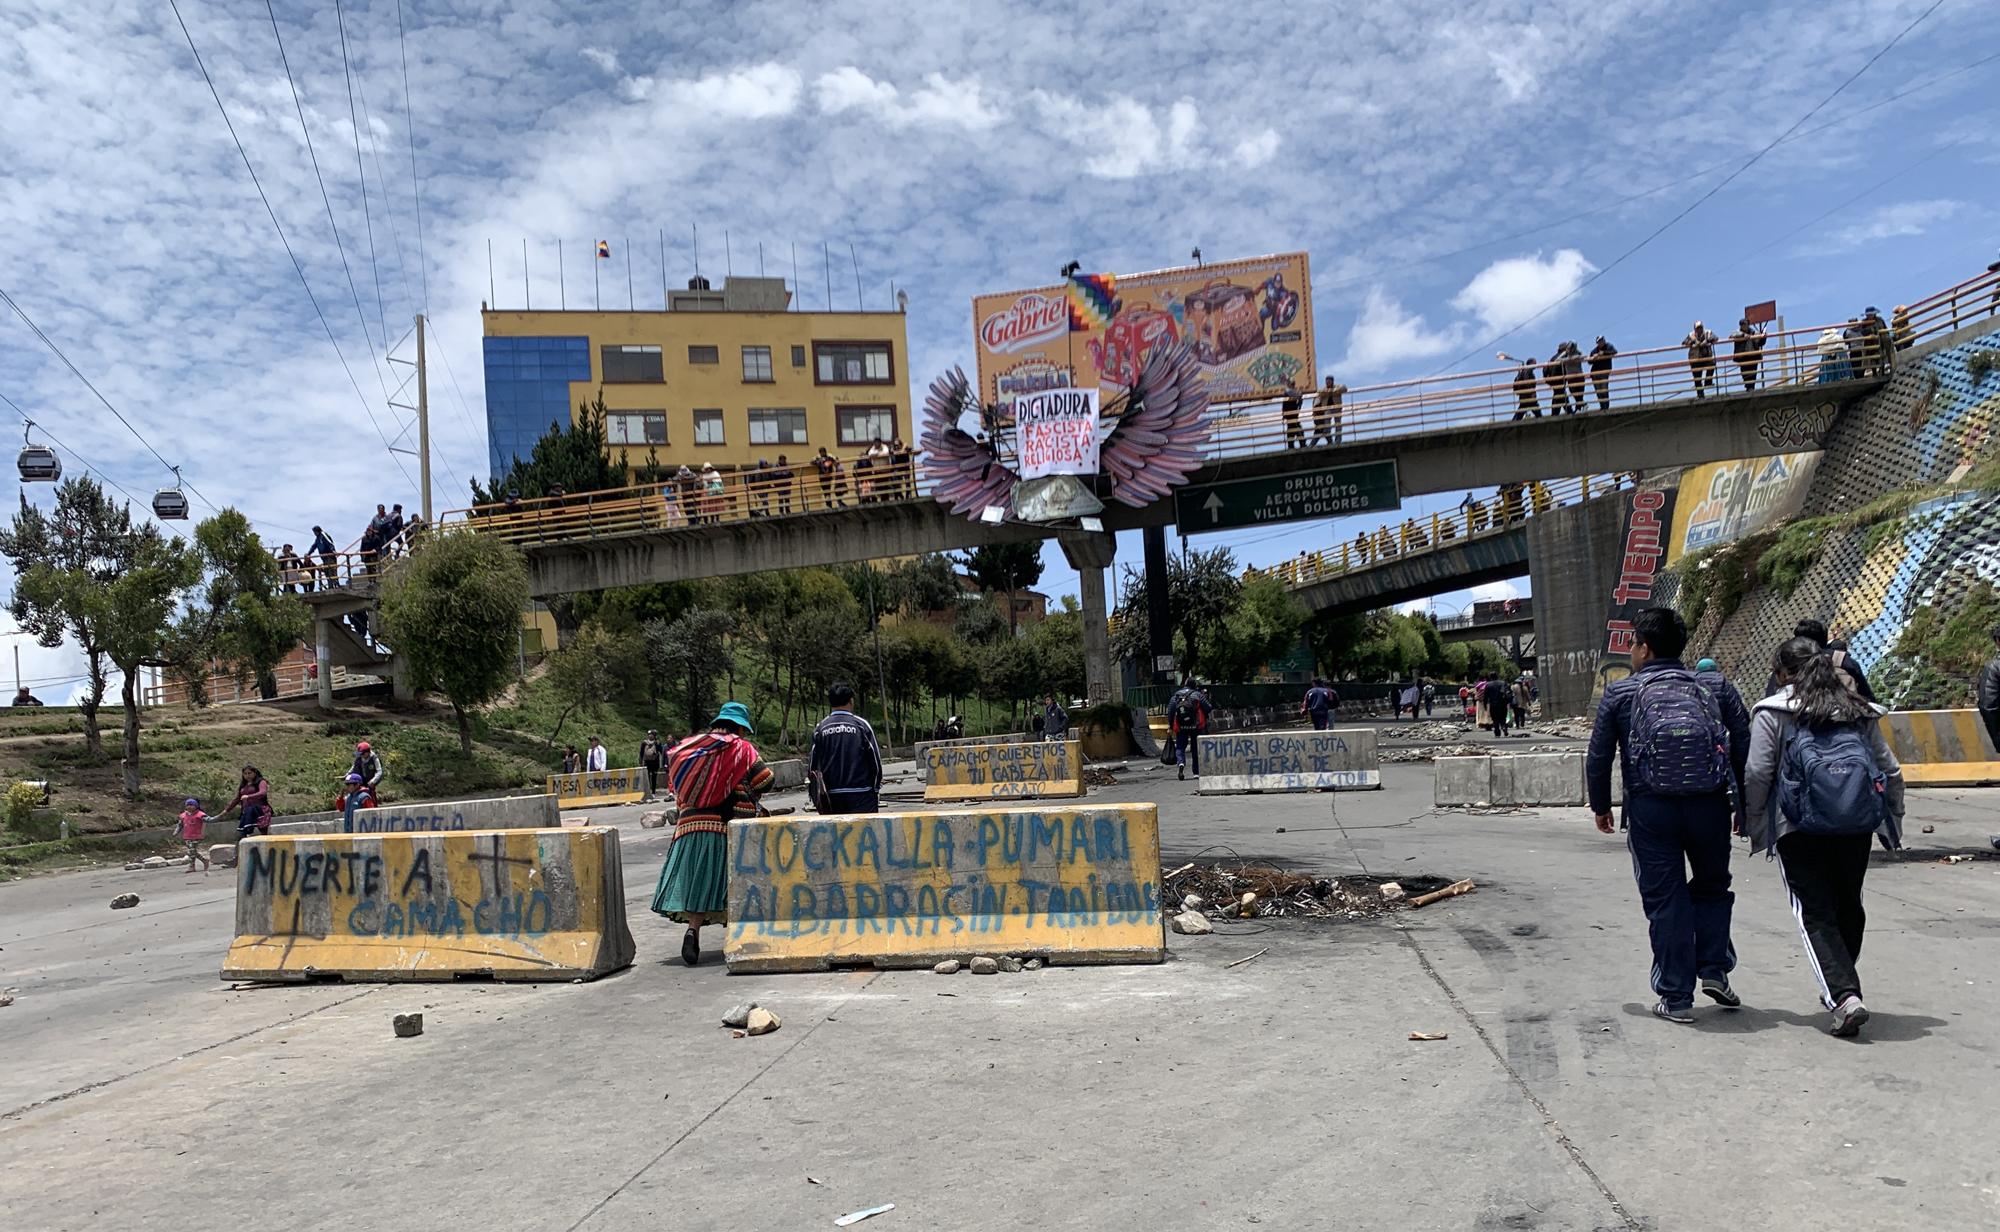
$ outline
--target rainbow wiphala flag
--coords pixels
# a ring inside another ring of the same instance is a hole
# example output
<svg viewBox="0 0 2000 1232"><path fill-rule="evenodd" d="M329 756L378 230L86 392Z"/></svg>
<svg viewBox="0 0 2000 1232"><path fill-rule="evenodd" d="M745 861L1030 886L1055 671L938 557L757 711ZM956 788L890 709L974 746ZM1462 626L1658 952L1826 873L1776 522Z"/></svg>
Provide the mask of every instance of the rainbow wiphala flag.
<svg viewBox="0 0 2000 1232"><path fill-rule="evenodd" d="M1109 324L1116 310L1115 288L1115 274L1071 274L1068 285L1068 315L1070 332L1080 332L1104 327Z"/></svg>

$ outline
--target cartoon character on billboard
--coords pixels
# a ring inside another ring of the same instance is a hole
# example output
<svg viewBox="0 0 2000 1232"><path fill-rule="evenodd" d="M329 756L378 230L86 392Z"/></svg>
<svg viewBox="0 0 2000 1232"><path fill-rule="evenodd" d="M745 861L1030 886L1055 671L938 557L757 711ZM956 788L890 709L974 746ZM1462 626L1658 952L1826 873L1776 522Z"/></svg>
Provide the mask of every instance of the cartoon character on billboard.
<svg viewBox="0 0 2000 1232"><path fill-rule="evenodd" d="M1275 331L1288 327L1297 316L1300 302L1298 294L1286 288L1282 271L1275 271L1261 286L1263 302L1259 310L1260 318L1268 324L1270 330Z"/></svg>

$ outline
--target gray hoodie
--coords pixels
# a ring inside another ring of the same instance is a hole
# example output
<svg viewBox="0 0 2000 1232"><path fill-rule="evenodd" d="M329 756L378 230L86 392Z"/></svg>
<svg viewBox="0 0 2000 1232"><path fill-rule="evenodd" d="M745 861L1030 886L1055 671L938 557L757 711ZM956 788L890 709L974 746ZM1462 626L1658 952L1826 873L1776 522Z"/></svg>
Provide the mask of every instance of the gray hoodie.
<svg viewBox="0 0 2000 1232"><path fill-rule="evenodd" d="M1795 829L1778 808L1778 782L1785 746L1796 726L1794 686L1786 685L1777 693L1758 702L1753 709L1748 758L1744 773L1745 824L1754 852L1767 850ZM1878 837L1892 850L1900 847L1901 825L1905 810L1905 786L1899 763L1877 722L1867 728L1875 759L1886 779L1885 802L1888 819Z"/></svg>

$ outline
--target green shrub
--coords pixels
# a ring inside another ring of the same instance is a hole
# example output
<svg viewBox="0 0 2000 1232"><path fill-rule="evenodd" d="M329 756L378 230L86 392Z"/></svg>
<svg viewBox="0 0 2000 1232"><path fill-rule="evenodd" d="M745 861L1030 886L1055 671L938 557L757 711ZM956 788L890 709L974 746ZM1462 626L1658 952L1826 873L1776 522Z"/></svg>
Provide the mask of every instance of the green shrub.
<svg viewBox="0 0 2000 1232"><path fill-rule="evenodd" d="M33 810L41 806L44 800L44 789L31 783L16 781L7 788L4 805L7 828L18 834L28 834L30 827L30 818Z"/></svg>
<svg viewBox="0 0 2000 1232"><path fill-rule="evenodd" d="M1966 365L1968 373L1975 384L1982 382L1988 374L2000 368L2000 352L1992 349L1982 349L1971 353L1967 358Z"/></svg>
<svg viewBox="0 0 2000 1232"><path fill-rule="evenodd" d="M1818 560L1828 534L1835 529L1838 520L1828 517L1799 518L1787 524L1777 535L1768 548L1756 558L1755 572L1758 583L1772 589L1782 598L1789 598L1796 590L1804 575Z"/></svg>
<svg viewBox="0 0 2000 1232"><path fill-rule="evenodd" d="M1077 719L1077 725L1081 728L1092 728L1105 731L1121 731L1129 729L1132 719L1132 709L1128 704L1120 702L1104 702L1092 705L1081 711Z"/></svg>

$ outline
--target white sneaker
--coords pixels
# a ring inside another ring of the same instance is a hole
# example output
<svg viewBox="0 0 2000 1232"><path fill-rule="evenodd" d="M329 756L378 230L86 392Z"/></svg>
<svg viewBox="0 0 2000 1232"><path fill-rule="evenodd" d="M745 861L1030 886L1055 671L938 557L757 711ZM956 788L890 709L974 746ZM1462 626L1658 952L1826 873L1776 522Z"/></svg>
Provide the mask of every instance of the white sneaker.
<svg viewBox="0 0 2000 1232"><path fill-rule="evenodd" d="M1833 1013L1832 1035L1842 1038L1852 1038L1858 1035L1862 1026L1870 1019L1870 1013L1858 995L1851 995L1843 1000Z"/></svg>

